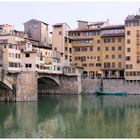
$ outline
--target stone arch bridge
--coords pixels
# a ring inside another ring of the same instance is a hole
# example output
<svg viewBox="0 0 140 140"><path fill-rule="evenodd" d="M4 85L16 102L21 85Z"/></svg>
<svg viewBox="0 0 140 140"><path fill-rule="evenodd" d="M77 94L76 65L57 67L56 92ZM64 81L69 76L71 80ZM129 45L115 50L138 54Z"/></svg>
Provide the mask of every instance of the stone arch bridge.
<svg viewBox="0 0 140 140"><path fill-rule="evenodd" d="M77 94L81 93L81 77L76 75L72 75L56 74L40 73L36 72L32 72L28 71L29 72L12 73L8 73L4 75L5 76L0 75L0 85L6 88L7 89L11 90L15 97L15 101L37 101L38 97L38 94L42 94L43 92L53 94Z"/></svg>

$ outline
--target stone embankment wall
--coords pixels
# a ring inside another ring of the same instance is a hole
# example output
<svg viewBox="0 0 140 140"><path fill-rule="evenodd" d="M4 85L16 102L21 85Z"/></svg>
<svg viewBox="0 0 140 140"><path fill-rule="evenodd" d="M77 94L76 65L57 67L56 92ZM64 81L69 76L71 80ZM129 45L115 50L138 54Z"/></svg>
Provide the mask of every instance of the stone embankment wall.
<svg viewBox="0 0 140 140"><path fill-rule="evenodd" d="M140 94L140 81L132 81L132 82L124 80L125 79L105 79L103 80L104 90L110 92L124 91L128 93L129 94ZM95 90L98 89L100 85L100 80L98 79L82 79L82 93L85 94L93 94L97 91Z"/></svg>

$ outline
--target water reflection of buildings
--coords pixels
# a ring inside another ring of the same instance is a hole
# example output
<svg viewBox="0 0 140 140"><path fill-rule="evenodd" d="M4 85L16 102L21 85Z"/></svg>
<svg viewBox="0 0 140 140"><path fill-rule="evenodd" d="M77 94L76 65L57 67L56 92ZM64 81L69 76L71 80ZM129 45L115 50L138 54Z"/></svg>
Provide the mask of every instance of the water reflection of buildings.
<svg viewBox="0 0 140 140"><path fill-rule="evenodd" d="M23 138L21 137L51 138L51 137L58 138L65 138L69 137L78 138L97 137L95 138L105 137L109 137L113 138L118 137L140 137L140 119L139 121L140 113L139 109L140 107L140 96L127 96L123 97L115 96L101 96L97 97L92 95L88 96L58 96L51 96L43 97L38 103L34 102L27 103L23 102L16 103L10 104L4 104L6 103L0 105L0 111L4 114L0 116L0 137L16 137Z"/></svg>
<svg viewBox="0 0 140 140"><path fill-rule="evenodd" d="M18 127L20 130L22 134L22 137L37 137L36 132L38 117L38 107L36 102L17 102L16 105L16 119Z"/></svg>

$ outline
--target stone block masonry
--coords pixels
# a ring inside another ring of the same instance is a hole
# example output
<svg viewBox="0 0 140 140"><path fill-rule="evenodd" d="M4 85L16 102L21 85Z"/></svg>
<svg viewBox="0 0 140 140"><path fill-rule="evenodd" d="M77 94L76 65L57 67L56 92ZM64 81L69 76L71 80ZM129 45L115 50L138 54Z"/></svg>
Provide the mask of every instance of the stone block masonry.
<svg viewBox="0 0 140 140"><path fill-rule="evenodd" d="M104 79L103 81L104 89L105 91L112 92L122 91L126 92L131 95L135 95L136 94L140 95L140 81L127 81L124 79ZM93 94L97 91L95 90L98 89L100 85L100 80L98 79L82 79L82 93L85 94Z"/></svg>
<svg viewBox="0 0 140 140"><path fill-rule="evenodd" d="M37 88L38 90L37 76L37 72L23 72L19 74L17 78L16 87L16 101L37 101L38 96L36 95L38 95L38 91Z"/></svg>
<svg viewBox="0 0 140 140"><path fill-rule="evenodd" d="M43 89L39 91L39 94L45 93L48 94L53 94L51 95L56 94L80 94L81 92L81 77L77 76L68 76L63 75L59 76L59 86L54 87L50 86L52 87L48 87L47 85L43 85L45 86L42 88Z"/></svg>

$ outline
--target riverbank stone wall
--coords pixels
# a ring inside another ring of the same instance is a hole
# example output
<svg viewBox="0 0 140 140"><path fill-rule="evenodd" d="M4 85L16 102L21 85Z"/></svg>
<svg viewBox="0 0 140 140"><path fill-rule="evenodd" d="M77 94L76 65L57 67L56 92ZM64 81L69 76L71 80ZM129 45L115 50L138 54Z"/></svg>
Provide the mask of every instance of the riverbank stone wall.
<svg viewBox="0 0 140 140"><path fill-rule="evenodd" d="M112 92L116 92L121 91L126 92L131 95L139 94L140 96L140 81L127 81L124 79L104 79L103 81L104 89L105 91ZM100 84L100 81L101 83L100 79L82 79L82 94L93 94L97 92L95 91L99 88Z"/></svg>

